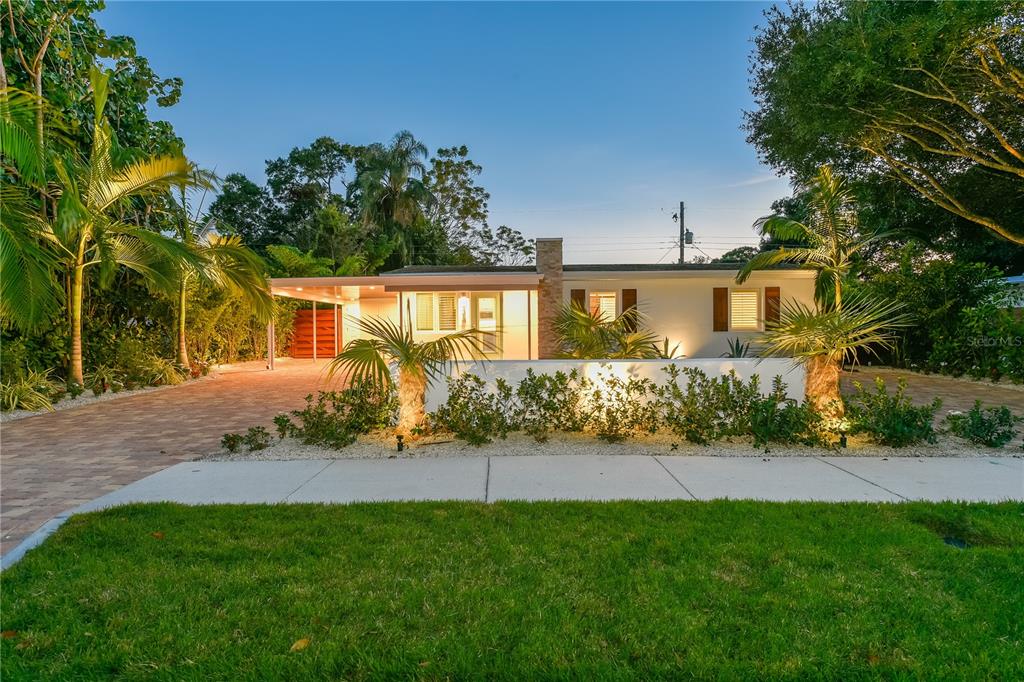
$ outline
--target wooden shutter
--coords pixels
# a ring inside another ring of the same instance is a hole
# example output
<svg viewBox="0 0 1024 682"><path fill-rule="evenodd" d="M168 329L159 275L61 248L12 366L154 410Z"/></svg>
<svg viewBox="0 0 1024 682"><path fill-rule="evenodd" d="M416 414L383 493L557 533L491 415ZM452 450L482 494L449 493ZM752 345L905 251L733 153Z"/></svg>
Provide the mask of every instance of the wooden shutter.
<svg viewBox="0 0 1024 682"><path fill-rule="evenodd" d="M626 324L628 331L635 332L637 328L637 319L636 315L637 303L637 289L622 289L621 294L622 309L623 313L633 310L635 315L626 319Z"/></svg>
<svg viewBox="0 0 1024 682"><path fill-rule="evenodd" d="M571 303L583 310L587 310L586 301L586 291L583 289L571 289Z"/></svg>
<svg viewBox="0 0 1024 682"><path fill-rule="evenodd" d="M713 331L717 332L728 331L728 288L724 287L715 287L713 290Z"/></svg>
<svg viewBox="0 0 1024 682"><path fill-rule="evenodd" d="M766 323L778 323L780 319L780 300L781 296L779 287L765 287L764 293L765 297L764 306Z"/></svg>

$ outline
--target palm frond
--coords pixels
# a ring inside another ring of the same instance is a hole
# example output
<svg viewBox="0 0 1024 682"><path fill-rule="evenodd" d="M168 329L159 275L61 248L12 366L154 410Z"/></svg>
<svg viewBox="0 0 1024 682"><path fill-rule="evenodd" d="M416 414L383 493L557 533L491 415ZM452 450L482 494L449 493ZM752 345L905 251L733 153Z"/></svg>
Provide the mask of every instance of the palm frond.
<svg viewBox="0 0 1024 682"><path fill-rule="evenodd" d="M480 358L490 348L482 339L482 333L474 328L451 333L430 341L418 342L414 340L411 329L404 329L389 319L372 317L360 318L348 317L367 338L350 341L328 366L328 378L340 373L352 380L359 381L372 380L381 385L393 384L389 368L390 363L396 364L400 370L425 377L429 381L436 379L450 364L461 362L470 358Z"/></svg>
<svg viewBox="0 0 1024 682"><path fill-rule="evenodd" d="M762 236L767 236L779 241L788 242L803 242L807 240L808 234L807 226L786 216L772 215L760 218L756 221L754 226Z"/></svg>
<svg viewBox="0 0 1024 682"><path fill-rule="evenodd" d="M250 304L257 318L261 321L267 321L273 313L274 307L273 299L269 292L265 276L265 265L258 255L243 245L238 235L227 236L212 234L206 236L206 243L200 250L209 265L201 269L202 273L209 276L215 283L243 296Z"/></svg>
<svg viewBox="0 0 1024 682"><path fill-rule="evenodd" d="M763 270L784 263L812 263L819 262L820 254L819 249L803 247L789 248L785 247L759 253L745 263L738 273L735 281L740 284L744 283L754 271Z"/></svg>
<svg viewBox="0 0 1024 682"><path fill-rule="evenodd" d="M40 217L25 200L25 187L0 184L0 326L13 325L22 330L31 330L48 318L63 298L63 291L58 285L54 272L56 261L51 252L42 245L40 235L44 233L45 227Z"/></svg>
<svg viewBox="0 0 1024 682"><path fill-rule="evenodd" d="M856 359L858 352L877 353L878 348L890 348L896 339L895 331L910 324L911 316L902 312L903 305L899 302L875 300L859 293L847 299L842 308L823 311L816 311L799 302L785 302L781 309L779 322L766 331L757 341L766 355L802 358L825 356L831 361L848 361Z"/></svg>
<svg viewBox="0 0 1024 682"><path fill-rule="evenodd" d="M191 166L186 158L179 156L162 157L142 159L131 164L112 177L104 178L94 175L94 184L90 185L88 193L90 206L97 211L105 210L118 201L125 198L142 193L165 191L170 185L189 183Z"/></svg>

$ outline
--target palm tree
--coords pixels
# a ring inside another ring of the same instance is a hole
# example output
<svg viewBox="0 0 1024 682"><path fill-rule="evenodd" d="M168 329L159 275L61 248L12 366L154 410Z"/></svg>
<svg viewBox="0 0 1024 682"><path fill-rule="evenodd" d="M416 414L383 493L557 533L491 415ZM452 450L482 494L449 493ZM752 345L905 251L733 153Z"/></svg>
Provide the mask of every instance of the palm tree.
<svg viewBox="0 0 1024 682"><path fill-rule="evenodd" d="M641 318L639 312L634 308L627 309L615 318L610 319L602 313L589 311L573 302L560 309L553 326L561 348L559 355L566 358L583 359L606 359L659 358L664 354L658 347L659 337L640 327Z"/></svg>
<svg viewBox="0 0 1024 682"><path fill-rule="evenodd" d="M216 185L216 177L204 171L194 170L192 184L203 189L200 204L193 213L190 209L187 191L182 187L179 193L179 204L176 209L175 238L196 256L195 260L180 260L174 264L177 272L177 309L176 313L177 349L177 363L185 368L189 366L186 332L186 315L189 289L192 281L202 280L241 296L248 302L258 320L265 321L273 314L273 300L267 288L265 273L266 266L259 256L245 246L238 235L224 236L216 233L214 219L202 216L202 202L208 190Z"/></svg>
<svg viewBox="0 0 1024 682"><path fill-rule="evenodd" d="M133 197L166 192L169 187L189 183L191 167L183 156L149 157L118 167L114 160L112 128L103 113L108 91L107 86L110 73L94 68L90 72L95 110L91 151L88 159L58 158L54 159L54 170L60 189L54 223L44 236L71 277L70 298L71 347L69 381L83 384L82 345L82 310L87 269L99 265L101 281L109 281L119 264L145 275L159 288L174 290L174 278L167 275L161 261L176 263L186 262L199 267L201 261L186 246L152 231L125 222L110 214Z"/></svg>
<svg viewBox="0 0 1024 682"><path fill-rule="evenodd" d="M395 432L405 437L411 437L424 418L426 389L451 363L481 357L489 348L482 338L479 330L469 329L452 333L430 341L415 342L411 328L403 329L390 320L374 318L350 318L367 337L349 341L328 366L329 379L340 371L349 382L370 382L379 387L395 388L390 366L392 362L398 369L399 421Z"/></svg>
<svg viewBox="0 0 1024 682"><path fill-rule="evenodd" d="M899 312L903 305L897 302L877 301L860 292L849 297L841 307L822 311L813 310L800 302L783 302L779 322L768 329L758 340L763 354L797 358L805 364L806 370L805 394L809 402L826 418L840 418L844 412L839 385L840 374L844 361L855 361L859 352L876 353L876 348L891 348L896 339L891 330L907 326L910 317Z"/></svg>
<svg viewBox="0 0 1024 682"><path fill-rule="evenodd" d="M743 266L736 278L737 283L743 283L753 271L767 268L782 263L799 263L802 267L817 270L815 287L817 300L823 304L832 298L832 306L837 309L842 307L842 282L851 269L853 255L884 235L879 233L866 237L858 235L858 223L854 197L844 180L834 174L827 164L820 168L817 176L808 188L809 219L804 223L785 216L773 215L759 219L755 225L762 235L784 242L797 242L806 246L785 247L757 254Z"/></svg>
<svg viewBox="0 0 1024 682"><path fill-rule="evenodd" d="M44 215L40 209L38 189L45 188L51 167L49 149L64 149L63 120L56 112L48 112L49 125L41 147L35 131L37 111L49 108L45 101L23 91L9 88L0 91L0 273L0 324L11 324L23 330L31 329L50 316L62 299L62 291L54 275L55 259L41 245L44 233L48 231ZM2 181L8 178L14 182Z"/></svg>
<svg viewBox="0 0 1024 682"><path fill-rule="evenodd" d="M368 146L358 168L355 189L358 193L359 212L364 225L374 225L397 243L403 265L408 263L414 250L413 235L414 226L423 219L424 209L435 201L423 180L426 172L427 147L406 130L395 135L390 145L375 144Z"/></svg>

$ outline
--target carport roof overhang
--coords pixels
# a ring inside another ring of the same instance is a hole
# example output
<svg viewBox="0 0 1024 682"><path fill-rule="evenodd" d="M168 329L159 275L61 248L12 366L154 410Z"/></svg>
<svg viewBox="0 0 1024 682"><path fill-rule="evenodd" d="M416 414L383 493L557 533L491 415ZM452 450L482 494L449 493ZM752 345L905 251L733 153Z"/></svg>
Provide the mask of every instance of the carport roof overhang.
<svg viewBox="0 0 1024 682"><path fill-rule="evenodd" d="M414 274L347 277L272 278L270 282L272 295L328 303L342 303L363 298L386 298L401 292L432 291L508 291L537 289L542 277L536 273L461 273L457 274Z"/></svg>

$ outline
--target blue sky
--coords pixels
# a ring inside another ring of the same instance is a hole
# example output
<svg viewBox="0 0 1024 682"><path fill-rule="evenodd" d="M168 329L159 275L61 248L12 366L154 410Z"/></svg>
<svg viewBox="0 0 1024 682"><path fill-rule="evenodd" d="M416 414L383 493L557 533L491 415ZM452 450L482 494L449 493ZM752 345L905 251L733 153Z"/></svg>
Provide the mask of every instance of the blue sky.
<svg viewBox="0 0 1024 682"><path fill-rule="evenodd" d="M153 113L173 123L192 159L223 174L239 171L262 183L264 162L323 135L357 144L389 139L398 129L409 129L432 149L464 143L484 170L479 181L491 192L491 224L509 224L529 237L564 236L567 262L671 262L678 256L672 244L678 229L670 219L680 200L687 202L687 223L701 249L712 257L736 245L757 243L750 224L790 187L759 162L740 129L742 109L752 106L746 79L750 41L765 5L757 3L539 4L146 3L110 2L98 19L108 33L132 35L159 75L183 77L185 85L181 103Z"/></svg>

